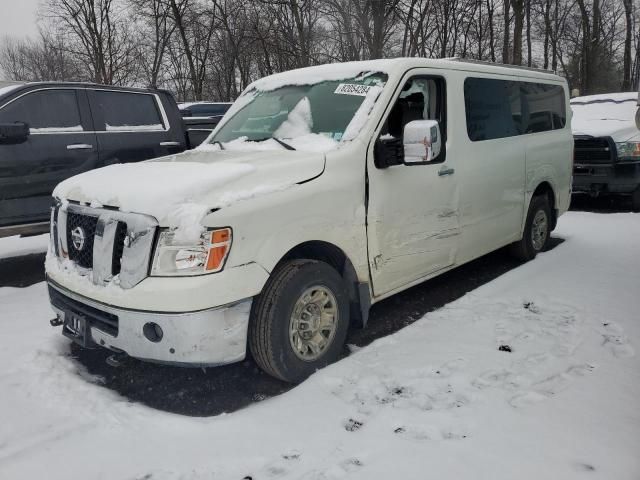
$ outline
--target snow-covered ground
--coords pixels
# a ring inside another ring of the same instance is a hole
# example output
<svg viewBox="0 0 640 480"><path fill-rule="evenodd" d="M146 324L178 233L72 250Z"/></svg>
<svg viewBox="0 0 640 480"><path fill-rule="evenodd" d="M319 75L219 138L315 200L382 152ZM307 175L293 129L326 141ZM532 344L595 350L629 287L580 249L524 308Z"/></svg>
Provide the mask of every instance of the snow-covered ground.
<svg viewBox="0 0 640 480"><path fill-rule="evenodd" d="M15 236L0 238L0 259L36 253L41 253L46 252L49 244L49 234L43 234L34 236L22 238L18 236Z"/></svg>
<svg viewBox="0 0 640 480"><path fill-rule="evenodd" d="M130 402L105 389L68 356L68 343L47 323L51 316L43 283L23 289L0 288L0 479L243 479L386 479L390 478L479 479L640 479L640 357L635 351L640 345L640 215L572 213L563 216L555 235L567 241L530 263L513 270L391 336L382 339L316 374L296 389L234 413L211 418L190 418L161 412ZM513 352L499 351L500 345L509 345Z"/></svg>

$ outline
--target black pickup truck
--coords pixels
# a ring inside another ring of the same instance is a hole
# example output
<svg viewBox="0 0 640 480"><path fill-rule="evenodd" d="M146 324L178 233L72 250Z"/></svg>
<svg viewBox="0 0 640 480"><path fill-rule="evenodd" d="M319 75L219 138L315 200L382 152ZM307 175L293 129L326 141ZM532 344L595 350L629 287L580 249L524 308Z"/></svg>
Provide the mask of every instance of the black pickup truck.
<svg viewBox="0 0 640 480"><path fill-rule="evenodd" d="M172 94L163 90L125 88L83 83L39 83L0 82L0 237L19 234L29 235L48 231L51 194L55 186L64 179L85 171L116 163L135 162L178 152L197 146L214 127L217 121L182 119Z"/></svg>

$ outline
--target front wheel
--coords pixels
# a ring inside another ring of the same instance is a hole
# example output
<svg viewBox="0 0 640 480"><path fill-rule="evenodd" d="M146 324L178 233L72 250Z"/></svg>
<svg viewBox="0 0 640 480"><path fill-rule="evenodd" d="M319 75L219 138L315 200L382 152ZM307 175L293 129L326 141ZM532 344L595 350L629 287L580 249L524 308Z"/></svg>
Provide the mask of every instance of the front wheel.
<svg viewBox="0 0 640 480"><path fill-rule="evenodd" d="M523 237L522 239L511 246L511 250L514 255L521 260L528 261L536 257L537 254L544 249L549 239L551 230L551 213L548 199L546 195L540 195L532 198L527 216Z"/></svg>
<svg viewBox="0 0 640 480"><path fill-rule="evenodd" d="M249 334L249 346L254 359L262 369L273 376L288 382L299 383L317 370L335 361L341 353L346 337L349 321L349 304L344 282L338 272L326 263L313 260L293 260L283 264L274 271L263 291L253 303Z"/></svg>

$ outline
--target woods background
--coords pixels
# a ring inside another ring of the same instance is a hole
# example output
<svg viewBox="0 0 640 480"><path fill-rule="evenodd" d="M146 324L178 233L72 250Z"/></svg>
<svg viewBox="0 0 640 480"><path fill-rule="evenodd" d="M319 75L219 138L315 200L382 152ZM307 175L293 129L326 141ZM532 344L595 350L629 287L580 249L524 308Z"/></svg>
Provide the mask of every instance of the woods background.
<svg viewBox="0 0 640 480"><path fill-rule="evenodd" d="M640 76L640 8L631 0L43 0L39 13L39 35L37 39L4 38L0 40L0 67L6 79L26 80L89 81L107 84L161 87L173 91L179 100L233 100L252 80L275 72L322 63L406 56L437 58L455 56L552 69L567 78L571 88L586 94L637 89Z"/></svg>

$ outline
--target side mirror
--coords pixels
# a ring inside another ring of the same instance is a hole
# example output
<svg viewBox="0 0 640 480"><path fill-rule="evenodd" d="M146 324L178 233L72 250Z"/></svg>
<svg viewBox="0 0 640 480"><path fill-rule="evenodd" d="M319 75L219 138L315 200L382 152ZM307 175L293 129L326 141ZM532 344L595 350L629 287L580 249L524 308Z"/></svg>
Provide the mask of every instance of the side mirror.
<svg viewBox="0 0 640 480"><path fill-rule="evenodd" d="M402 165L404 160L402 140L389 135L384 135L377 140L374 146L374 163L377 168L381 169L396 165Z"/></svg>
<svg viewBox="0 0 640 480"><path fill-rule="evenodd" d="M29 125L23 122L18 122L14 123L0 123L0 144L20 144L26 142L30 133Z"/></svg>
<svg viewBox="0 0 640 480"><path fill-rule="evenodd" d="M407 123L404 129L404 164L418 164L435 161L440 156L442 145L442 139L440 134L439 125L436 120L418 120Z"/></svg>

